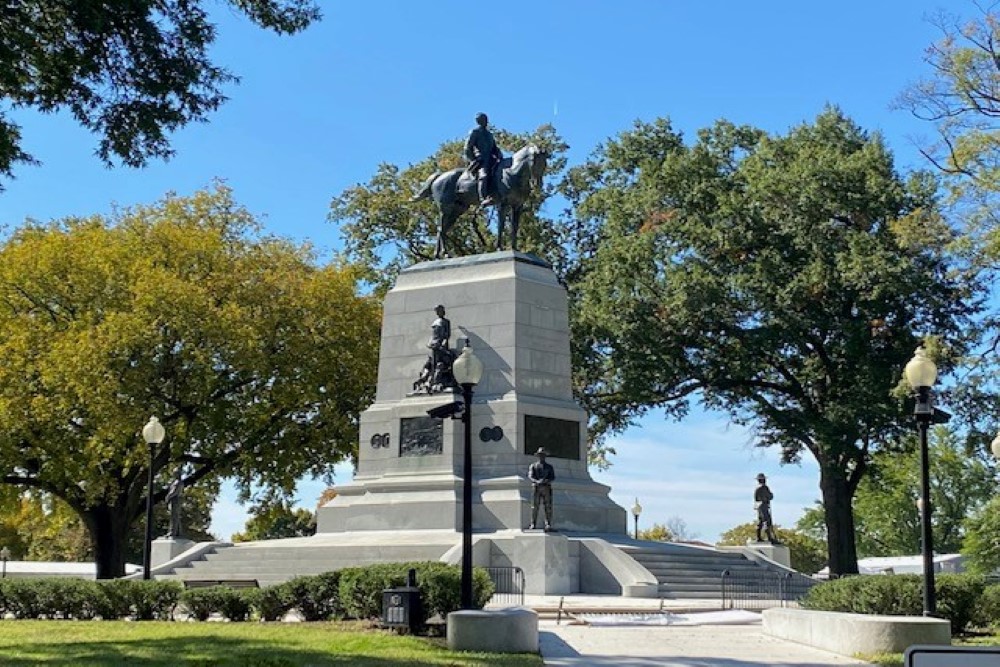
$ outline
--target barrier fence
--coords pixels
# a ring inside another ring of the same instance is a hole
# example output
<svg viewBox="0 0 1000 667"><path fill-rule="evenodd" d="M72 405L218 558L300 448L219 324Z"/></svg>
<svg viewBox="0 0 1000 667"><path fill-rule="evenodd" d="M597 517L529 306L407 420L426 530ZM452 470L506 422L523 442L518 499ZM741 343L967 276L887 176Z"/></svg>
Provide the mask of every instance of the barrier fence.
<svg viewBox="0 0 1000 667"><path fill-rule="evenodd" d="M486 568L496 590L489 602L490 605L503 606L524 606L525 578L522 568L510 566L492 566Z"/></svg>
<svg viewBox="0 0 1000 667"><path fill-rule="evenodd" d="M802 598L815 583L801 575L796 576L791 573L779 573L768 571L737 571L725 570L721 577L722 607L728 609L760 610L778 606L783 607Z"/></svg>

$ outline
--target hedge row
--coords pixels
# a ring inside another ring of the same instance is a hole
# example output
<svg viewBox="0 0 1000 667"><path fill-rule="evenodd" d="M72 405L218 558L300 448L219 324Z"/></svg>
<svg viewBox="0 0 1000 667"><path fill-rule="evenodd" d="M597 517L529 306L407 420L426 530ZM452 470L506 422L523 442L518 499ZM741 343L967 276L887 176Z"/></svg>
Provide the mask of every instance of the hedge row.
<svg viewBox="0 0 1000 667"><path fill-rule="evenodd" d="M923 581L920 575L849 576L813 587L801 604L808 609L882 615L920 615L923 609L922 600ZM1000 621L1000 585L987 586L983 577L969 574L941 574L936 577L935 587L938 616L949 619L953 633L960 633L973 626L983 628L995 627Z"/></svg>
<svg viewBox="0 0 1000 667"><path fill-rule="evenodd" d="M182 593L182 587L178 582L121 580L91 581L77 579L43 578L0 579L0 613L13 615L16 619L67 618L85 620L97 617L110 620L132 617L138 620L170 620Z"/></svg>
<svg viewBox="0 0 1000 667"><path fill-rule="evenodd" d="M383 589L405 585L408 569L414 569L427 616L439 615L443 618L460 607L460 571L458 567L436 562L378 564L295 578L284 583L259 589L234 589L222 586L184 590L179 582L128 580L91 581L76 579L36 578L0 579L0 614L10 614L19 619L103 619L170 620L179 605L197 620L204 620L216 613L231 621L245 621L254 615L262 620L279 620L296 608L307 622L335 618L371 619L380 617ZM475 569L473 580L474 604L481 609L493 595L494 587L485 570Z"/></svg>

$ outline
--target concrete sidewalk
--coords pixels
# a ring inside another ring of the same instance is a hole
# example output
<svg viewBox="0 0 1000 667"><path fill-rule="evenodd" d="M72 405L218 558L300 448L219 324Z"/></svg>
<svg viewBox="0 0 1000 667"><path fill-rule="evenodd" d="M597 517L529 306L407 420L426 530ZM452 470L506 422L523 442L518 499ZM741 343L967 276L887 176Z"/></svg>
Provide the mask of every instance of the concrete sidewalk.
<svg viewBox="0 0 1000 667"><path fill-rule="evenodd" d="M799 667L824 667L830 665L869 665L864 662L764 635L760 624L746 625L639 627L594 627L582 625L558 625L553 621L541 621L540 626L540 651L546 665L565 667L599 666L604 667L764 667L776 666Z"/></svg>

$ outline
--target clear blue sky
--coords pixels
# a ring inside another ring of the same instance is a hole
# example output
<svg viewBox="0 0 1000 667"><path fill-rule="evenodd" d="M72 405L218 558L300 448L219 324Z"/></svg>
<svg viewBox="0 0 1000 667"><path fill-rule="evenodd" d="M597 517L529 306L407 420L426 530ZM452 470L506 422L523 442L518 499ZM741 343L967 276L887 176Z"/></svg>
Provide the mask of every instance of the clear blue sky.
<svg viewBox="0 0 1000 667"><path fill-rule="evenodd" d="M325 220L330 199L350 185L367 180L381 161L404 165L426 157L443 141L465 135L476 111L486 111L495 125L520 132L551 122L571 145L570 164L582 161L602 140L628 128L634 120L667 116L688 135L720 118L779 132L816 116L827 103L837 104L865 128L883 132L902 169L923 166L910 138L931 133L929 128L889 105L905 86L926 72L921 55L938 33L925 19L945 3L918 0L818 3L785 0L759 3L650 0L573 0L493 3L453 2L321 2L326 19L299 36L277 37L259 30L219 3L213 3L220 28L215 58L243 79L227 90L231 100L205 124L190 126L172 137L178 157L140 170L105 169L92 154L97 140L64 115L19 114L25 146L43 165L19 168L0 196L0 225L14 227L28 217L40 220L108 212L113 206L152 202L171 190L185 195L222 177L234 188L238 199L263 218L269 231L335 250L341 243L337 229ZM753 450L750 436L720 416L697 413L680 425L653 414L615 440L614 468L594 476L613 487L612 497L629 508L637 495L644 508L642 524L679 515L700 538L711 540L728 527L753 518L751 498L756 472L769 473L777 523L790 525L818 495L816 466L778 467L775 453ZM246 515L226 494L215 510L213 528L223 537L240 528ZM300 488L304 505L312 505L322 485L310 482ZM950 2L952 10L971 15L972 3Z"/></svg>

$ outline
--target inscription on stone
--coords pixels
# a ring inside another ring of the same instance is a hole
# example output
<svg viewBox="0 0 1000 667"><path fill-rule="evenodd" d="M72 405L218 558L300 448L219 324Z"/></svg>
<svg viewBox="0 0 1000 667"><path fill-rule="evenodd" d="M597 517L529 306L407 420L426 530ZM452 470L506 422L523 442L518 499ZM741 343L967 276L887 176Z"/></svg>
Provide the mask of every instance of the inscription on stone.
<svg viewBox="0 0 1000 667"><path fill-rule="evenodd" d="M574 460L580 460L580 422L529 415L525 415L525 421L524 454L533 456L540 447L544 447L550 456Z"/></svg>
<svg viewBox="0 0 1000 667"><path fill-rule="evenodd" d="M427 417L401 418L400 429L400 457L421 456L443 454L443 420Z"/></svg>

